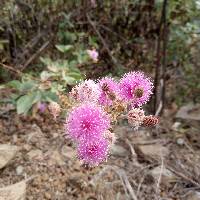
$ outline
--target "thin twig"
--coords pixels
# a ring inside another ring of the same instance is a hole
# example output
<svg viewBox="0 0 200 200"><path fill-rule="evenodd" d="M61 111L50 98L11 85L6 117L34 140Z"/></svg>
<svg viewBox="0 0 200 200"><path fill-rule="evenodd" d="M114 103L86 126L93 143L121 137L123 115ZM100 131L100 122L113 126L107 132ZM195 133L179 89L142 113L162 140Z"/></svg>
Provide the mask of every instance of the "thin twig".
<svg viewBox="0 0 200 200"><path fill-rule="evenodd" d="M132 199L134 200L138 200L138 199L132 187L124 170L120 169L116 166L107 166L103 168L101 172L94 177L90 182L90 184L95 185L95 181L96 183L100 177L107 171L109 170L113 170L119 177L124 188L125 192L128 198L127 188L129 192L129 195L130 193Z"/></svg>
<svg viewBox="0 0 200 200"><path fill-rule="evenodd" d="M178 176L189 182L198 187L200 187L200 184L197 182L188 177L182 173L177 171L168 165L167 164L166 168L171 171Z"/></svg>
<svg viewBox="0 0 200 200"><path fill-rule="evenodd" d="M161 151L161 164L160 173L158 179L156 190L157 195L158 194L160 186L161 181L164 168L164 161L163 156Z"/></svg>
<svg viewBox="0 0 200 200"><path fill-rule="evenodd" d="M45 35L46 31L42 31L44 32L40 32L25 45L25 47L23 47L24 51L19 55L17 55L15 61L16 59L15 64L16 66L20 65L20 63L24 62L22 61L25 57L29 53L30 49L34 49L34 48L38 43L43 36Z"/></svg>
<svg viewBox="0 0 200 200"><path fill-rule="evenodd" d="M88 21L91 25L98 36L107 52L111 59L114 65L115 64L118 68L120 64L119 61L118 63L116 59L112 54L108 46L98 30L95 24L91 19L88 13L87 16Z"/></svg>
<svg viewBox="0 0 200 200"><path fill-rule="evenodd" d="M23 71L32 61L33 63L33 59L34 61L48 45L49 45L50 41L48 41L44 43L36 53L31 56L23 66L24 67L20 70Z"/></svg>
<svg viewBox="0 0 200 200"><path fill-rule="evenodd" d="M1 66L6 69L12 72L12 73L16 73L14 74L20 77L24 74L22 73L18 70L11 66L1 63L0 64Z"/></svg>

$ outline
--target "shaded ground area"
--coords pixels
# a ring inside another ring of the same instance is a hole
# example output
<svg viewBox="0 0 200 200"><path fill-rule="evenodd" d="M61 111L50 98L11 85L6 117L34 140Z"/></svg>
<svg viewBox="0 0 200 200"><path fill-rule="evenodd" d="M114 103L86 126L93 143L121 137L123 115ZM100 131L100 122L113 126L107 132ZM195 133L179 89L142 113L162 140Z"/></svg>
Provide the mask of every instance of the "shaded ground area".
<svg viewBox="0 0 200 200"><path fill-rule="evenodd" d="M158 127L150 129L141 128L138 132L127 126L118 125L114 128L118 138L116 145L113 148L109 160L98 167L91 169L84 167L76 158L75 151L72 144L69 139L64 139L64 132L62 124L58 124L48 117L39 115L35 118L27 117L20 117L11 110L2 108L0 122L0 144L8 144L17 145L19 149L11 161L4 167L0 171L0 188L25 180L27 185L25 199L40 200L48 199L55 200L78 199L83 200L106 199L104 200L116 199L123 200L127 199L150 200L156 199L177 200L193 200L200 199L200 146L198 142L200 138L198 121L175 121L174 116L176 110L171 109L166 111Z"/></svg>

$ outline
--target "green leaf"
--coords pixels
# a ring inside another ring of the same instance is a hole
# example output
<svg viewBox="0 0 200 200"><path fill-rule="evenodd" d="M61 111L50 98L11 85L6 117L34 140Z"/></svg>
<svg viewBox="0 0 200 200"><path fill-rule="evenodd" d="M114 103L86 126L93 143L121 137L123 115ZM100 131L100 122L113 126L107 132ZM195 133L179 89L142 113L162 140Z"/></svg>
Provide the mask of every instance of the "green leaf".
<svg viewBox="0 0 200 200"><path fill-rule="evenodd" d="M68 76L67 76L63 77L63 78L66 83L66 84L70 85L74 85L75 83L75 78Z"/></svg>
<svg viewBox="0 0 200 200"><path fill-rule="evenodd" d="M5 88L7 86L4 85L0 85L0 90Z"/></svg>
<svg viewBox="0 0 200 200"><path fill-rule="evenodd" d="M22 83L21 82L17 80L15 80L8 82L6 85L9 87L16 88L14 89L20 90L21 85Z"/></svg>
<svg viewBox="0 0 200 200"><path fill-rule="evenodd" d="M89 36L89 45L93 47L98 48L97 39L98 38L94 37Z"/></svg>
<svg viewBox="0 0 200 200"><path fill-rule="evenodd" d="M35 81L31 80L30 81L26 81L22 83L21 84L19 90L22 91L28 91L34 88L35 88L36 84Z"/></svg>
<svg viewBox="0 0 200 200"><path fill-rule="evenodd" d="M40 77L42 81L45 81L49 79L53 74L47 71L43 71L42 73L41 71Z"/></svg>
<svg viewBox="0 0 200 200"><path fill-rule="evenodd" d="M65 42L72 43L77 39L77 37L75 33L68 32L64 32L64 34Z"/></svg>
<svg viewBox="0 0 200 200"><path fill-rule="evenodd" d="M38 92L33 92L26 95L20 97L17 101L17 113L20 114L27 114L27 113L31 108L33 104L39 101L40 101L41 97L41 95L40 91L36 91Z"/></svg>
<svg viewBox="0 0 200 200"><path fill-rule="evenodd" d="M71 45L56 45L56 48L63 53L65 53L72 49L74 47Z"/></svg>
<svg viewBox="0 0 200 200"><path fill-rule="evenodd" d="M53 62L52 61L50 58L46 57L47 58L40 57L41 62L46 65L48 66L49 65Z"/></svg>
<svg viewBox="0 0 200 200"><path fill-rule="evenodd" d="M48 101L49 102L53 101L57 102L58 101L58 97L55 92L47 91L46 91L42 93L42 100L44 101Z"/></svg>
<svg viewBox="0 0 200 200"><path fill-rule="evenodd" d="M75 78L68 76L63 70L62 75L62 79L67 83L65 84L71 85L75 84L75 80L76 82Z"/></svg>
<svg viewBox="0 0 200 200"><path fill-rule="evenodd" d="M72 77L77 80L83 79L82 78L82 77L80 73L74 72L70 72L66 74L71 77Z"/></svg>

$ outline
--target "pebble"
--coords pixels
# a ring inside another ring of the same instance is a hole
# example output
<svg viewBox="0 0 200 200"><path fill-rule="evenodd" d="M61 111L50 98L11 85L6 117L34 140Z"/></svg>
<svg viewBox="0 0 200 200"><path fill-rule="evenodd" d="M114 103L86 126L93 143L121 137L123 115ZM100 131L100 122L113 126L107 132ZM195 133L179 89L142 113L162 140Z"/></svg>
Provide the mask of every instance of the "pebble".
<svg viewBox="0 0 200 200"><path fill-rule="evenodd" d="M65 146L62 147L61 152L62 155L69 159L74 158L76 156L75 151L74 149L65 145Z"/></svg>
<svg viewBox="0 0 200 200"><path fill-rule="evenodd" d="M184 145L184 139L182 138L178 138L177 140L177 144L181 146Z"/></svg>
<svg viewBox="0 0 200 200"><path fill-rule="evenodd" d="M112 155L120 157L124 157L128 155L127 152L127 151L124 147L117 145L113 145L111 149L111 155Z"/></svg>
<svg viewBox="0 0 200 200"><path fill-rule="evenodd" d="M23 166L19 165L16 169L16 171L17 175L21 175L22 174L24 169Z"/></svg>
<svg viewBox="0 0 200 200"><path fill-rule="evenodd" d="M51 199L51 194L47 192L46 191L44 195L46 199Z"/></svg>

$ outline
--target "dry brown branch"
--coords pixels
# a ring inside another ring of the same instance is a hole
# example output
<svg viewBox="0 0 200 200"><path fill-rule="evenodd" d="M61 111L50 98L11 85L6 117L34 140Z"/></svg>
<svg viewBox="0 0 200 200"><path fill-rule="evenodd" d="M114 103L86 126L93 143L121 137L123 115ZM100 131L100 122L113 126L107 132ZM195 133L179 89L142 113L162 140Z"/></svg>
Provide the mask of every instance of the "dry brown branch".
<svg viewBox="0 0 200 200"><path fill-rule="evenodd" d="M43 36L45 35L46 31L42 31L44 32L40 32L25 45L25 47L23 47L24 51L19 55L17 55L15 63L15 67L16 66L22 65L19 63L23 63L23 59L28 55L31 49L35 49L34 48L38 43Z"/></svg>
<svg viewBox="0 0 200 200"><path fill-rule="evenodd" d="M96 183L107 171L112 170L118 175L124 188L127 198L129 198L128 191L131 197L131 199L135 200L139 200L138 199L132 187L124 170L120 169L116 166L107 166L105 167L96 175L94 177L89 183L92 185L95 185Z"/></svg>
<svg viewBox="0 0 200 200"><path fill-rule="evenodd" d="M91 19L89 15L90 14L87 14L87 18L89 23L90 23L97 35L101 41L103 45L106 50L112 61L115 66L119 67L120 64L112 54L108 46L103 38L100 33L97 27L96 26L96 25Z"/></svg>
<svg viewBox="0 0 200 200"><path fill-rule="evenodd" d="M19 77L20 77L24 74L22 73L18 70L11 66L1 63L0 64L1 66L6 69L10 71Z"/></svg>
<svg viewBox="0 0 200 200"><path fill-rule="evenodd" d="M41 52L45 50L50 43L50 41L48 41L44 43L37 52L30 57L23 66L21 70L22 71L32 62L41 54Z"/></svg>
<svg viewBox="0 0 200 200"><path fill-rule="evenodd" d="M160 174L159 175L157 184L156 188L156 192L158 195L159 190L162 177L164 166L164 159L161 151L161 167Z"/></svg>
<svg viewBox="0 0 200 200"><path fill-rule="evenodd" d="M186 181L187 181L192 184L198 187L199 189L200 187L200 183L199 183L195 181L191 178L180 172L179 172L175 169L168 165L167 164L166 168L178 176L182 178Z"/></svg>

